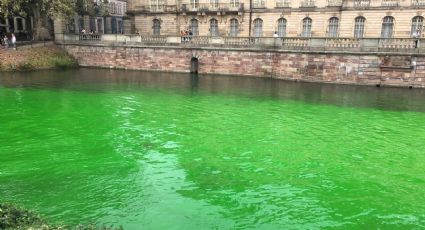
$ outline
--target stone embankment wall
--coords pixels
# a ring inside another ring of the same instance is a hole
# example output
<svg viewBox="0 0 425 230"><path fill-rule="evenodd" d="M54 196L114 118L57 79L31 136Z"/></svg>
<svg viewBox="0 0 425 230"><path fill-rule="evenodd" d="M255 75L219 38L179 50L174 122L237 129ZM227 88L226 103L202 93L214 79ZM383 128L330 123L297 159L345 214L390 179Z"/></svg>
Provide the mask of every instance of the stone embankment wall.
<svg viewBox="0 0 425 230"><path fill-rule="evenodd" d="M86 45L80 44L76 45L62 45L66 50L79 61L81 66L161 71L178 72L189 72L191 67L191 61L194 57L199 61L199 73L232 74L265 77L271 77L290 80L316 82L352 84L371 85L384 85L410 87L425 87L425 56L418 55L390 53L380 54L356 53L311 52L299 52L264 50L213 48L162 47Z"/></svg>

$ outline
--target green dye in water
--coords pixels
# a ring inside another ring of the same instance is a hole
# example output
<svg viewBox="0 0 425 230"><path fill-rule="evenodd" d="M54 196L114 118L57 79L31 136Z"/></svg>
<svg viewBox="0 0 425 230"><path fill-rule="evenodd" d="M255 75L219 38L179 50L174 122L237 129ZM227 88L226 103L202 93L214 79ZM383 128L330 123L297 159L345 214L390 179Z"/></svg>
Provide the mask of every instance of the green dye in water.
<svg viewBox="0 0 425 230"><path fill-rule="evenodd" d="M201 76L197 78L174 74L82 69L62 72L53 71L15 74L1 74L0 79L0 202L13 202L37 210L53 222L72 224L96 222L106 224L122 225L126 229L408 229L425 228L425 93L421 90L325 85L286 82L266 79L216 76Z"/></svg>

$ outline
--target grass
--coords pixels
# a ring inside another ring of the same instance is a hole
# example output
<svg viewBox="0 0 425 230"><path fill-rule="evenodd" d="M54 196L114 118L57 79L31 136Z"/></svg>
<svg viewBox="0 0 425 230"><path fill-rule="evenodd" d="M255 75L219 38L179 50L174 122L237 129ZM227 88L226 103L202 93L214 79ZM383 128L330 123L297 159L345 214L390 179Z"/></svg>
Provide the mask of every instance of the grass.
<svg viewBox="0 0 425 230"><path fill-rule="evenodd" d="M74 58L58 47L54 46L47 47L43 47L18 50L0 50L0 71L26 71L48 69L61 69L74 68L78 67L78 62Z"/></svg>
<svg viewBox="0 0 425 230"><path fill-rule="evenodd" d="M0 229L5 230L65 230L69 230L73 229L78 230L122 230L122 227L116 228L112 226L111 227L103 226L99 226L94 224L88 225L80 225L73 227L62 225L63 226L49 224L48 222L39 215L32 211L12 204L0 204Z"/></svg>

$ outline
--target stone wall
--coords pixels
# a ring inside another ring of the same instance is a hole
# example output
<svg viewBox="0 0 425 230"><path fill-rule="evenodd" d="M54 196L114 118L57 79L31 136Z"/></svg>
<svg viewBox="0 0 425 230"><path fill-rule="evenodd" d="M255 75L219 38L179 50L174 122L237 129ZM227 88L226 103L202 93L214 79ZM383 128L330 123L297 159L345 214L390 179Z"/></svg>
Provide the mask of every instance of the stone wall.
<svg viewBox="0 0 425 230"><path fill-rule="evenodd" d="M199 62L199 73L207 73L241 75L264 77L271 77L290 80L316 82L373 85L385 85L411 87L425 87L425 56L399 55L387 55L320 52L298 52L263 50L265 51L242 49L208 48L167 47L86 45L62 45L66 50L78 60L81 66L159 71L178 72L190 72L191 58L197 58Z"/></svg>

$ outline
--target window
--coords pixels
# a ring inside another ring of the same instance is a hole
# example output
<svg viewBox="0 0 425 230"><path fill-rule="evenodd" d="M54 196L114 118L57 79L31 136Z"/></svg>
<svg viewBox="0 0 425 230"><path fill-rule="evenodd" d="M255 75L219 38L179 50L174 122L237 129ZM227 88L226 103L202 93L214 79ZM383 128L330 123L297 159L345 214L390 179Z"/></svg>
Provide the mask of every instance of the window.
<svg viewBox="0 0 425 230"><path fill-rule="evenodd" d="M384 17L382 25L381 36L383 38L391 38L393 34L394 20L394 18L390 16L385 16L387 17Z"/></svg>
<svg viewBox="0 0 425 230"><path fill-rule="evenodd" d="M258 18L253 21L254 25L254 36L257 37L261 37L262 35L263 20L259 18Z"/></svg>
<svg viewBox="0 0 425 230"><path fill-rule="evenodd" d="M192 9L196 9L199 8L199 0L190 0L191 7Z"/></svg>
<svg viewBox="0 0 425 230"><path fill-rule="evenodd" d="M231 19L230 24L230 36L232 37L236 37L238 34L239 27L238 29L239 24L237 19Z"/></svg>
<svg viewBox="0 0 425 230"><path fill-rule="evenodd" d="M423 22L424 18L420 16L417 16L413 18L412 17L411 34L413 37L416 33L416 31L420 32L416 35L418 36L421 36L423 28Z"/></svg>
<svg viewBox="0 0 425 230"><path fill-rule="evenodd" d="M361 38L365 35L364 34L365 18L360 16L355 18L354 33L354 37L357 38Z"/></svg>
<svg viewBox="0 0 425 230"><path fill-rule="evenodd" d="M164 0L151 0L151 11L155 12L159 12L163 11L164 7Z"/></svg>
<svg viewBox="0 0 425 230"><path fill-rule="evenodd" d="M191 19L190 22L190 29L192 32L193 36L197 36L199 34L198 25L198 20L194 19Z"/></svg>
<svg viewBox="0 0 425 230"><path fill-rule="evenodd" d="M113 17L111 20L111 30L112 34L117 34L117 22L116 18Z"/></svg>
<svg viewBox="0 0 425 230"><path fill-rule="evenodd" d="M253 8L265 8L265 0L253 0Z"/></svg>
<svg viewBox="0 0 425 230"><path fill-rule="evenodd" d="M279 37L285 37L286 35L286 28L287 20L283 18L280 18L278 21L278 27L277 32Z"/></svg>
<svg viewBox="0 0 425 230"><path fill-rule="evenodd" d="M302 22L303 22L302 25L302 32L301 36L304 37L310 37L311 35L312 23L312 19L308 17L307 17L305 18L304 18Z"/></svg>
<svg viewBox="0 0 425 230"><path fill-rule="evenodd" d="M339 25L339 19L337 17L333 17L329 19L328 32L328 36L331 37L338 37Z"/></svg>
<svg viewBox="0 0 425 230"><path fill-rule="evenodd" d="M217 9L218 7L218 2L219 4L218 0L210 0L210 5L212 9Z"/></svg>
<svg viewBox="0 0 425 230"><path fill-rule="evenodd" d="M211 19L210 22L210 35L213 36L219 36L218 25L218 21L215 19Z"/></svg>
<svg viewBox="0 0 425 230"><path fill-rule="evenodd" d="M239 4L239 0L230 0L230 7L233 8L239 8L240 2Z"/></svg>
<svg viewBox="0 0 425 230"><path fill-rule="evenodd" d="M79 32L81 32L84 28L84 19L80 17L78 20L79 22L78 21L79 25Z"/></svg>
<svg viewBox="0 0 425 230"><path fill-rule="evenodd" d="M153 22L153 35L158 36L160 35L160 31L161 27L160 24L161 24L160 20L156 19L154 19Z"/></svg>
<svg viewBox="0 0 425 230"><path fill-rule="evenodd" d="M290 0L276 0L276 7L290 7Z"/></svg>
<svg viewBox="0 0 425 230"><path fill-rule="evenodd" d="M16 18L17 29L16 27L17 31L22 31L24 30L23 19L21 18Z"/></svg>

